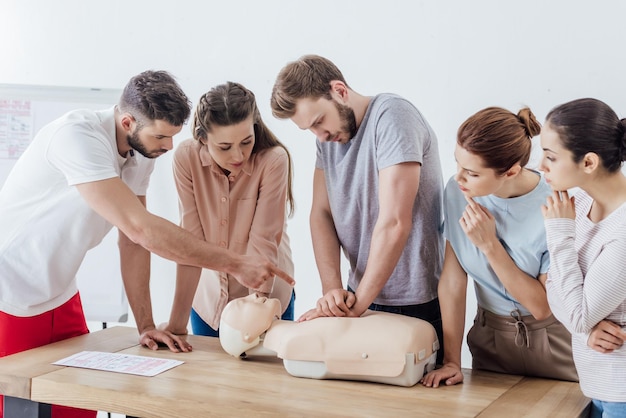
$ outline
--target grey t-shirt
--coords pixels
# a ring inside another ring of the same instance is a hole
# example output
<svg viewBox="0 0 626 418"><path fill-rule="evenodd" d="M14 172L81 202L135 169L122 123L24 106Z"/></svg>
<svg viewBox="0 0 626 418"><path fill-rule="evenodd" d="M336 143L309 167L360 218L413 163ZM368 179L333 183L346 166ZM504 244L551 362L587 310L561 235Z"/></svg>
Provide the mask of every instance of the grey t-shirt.
<svg viewBox="0 0 626 418"><path fill-rule="evenodd" d="M331 211L339 240L350 265L348 285L356 290L366 268L373 230L379 214L379 171L390 166L406 162L417 162L421 164L421 170L418 194L413 206L413 225L404 250L391 276L374 303L393 306L420 304L433 300L437 294L437 285L443 261L443 239L441 234L443 181L436 136L418 110L408 101L396 95L380 94L372 99L363 120L355 137L345 144L317 141L317 156L316 167L324 170Z"/></svg>

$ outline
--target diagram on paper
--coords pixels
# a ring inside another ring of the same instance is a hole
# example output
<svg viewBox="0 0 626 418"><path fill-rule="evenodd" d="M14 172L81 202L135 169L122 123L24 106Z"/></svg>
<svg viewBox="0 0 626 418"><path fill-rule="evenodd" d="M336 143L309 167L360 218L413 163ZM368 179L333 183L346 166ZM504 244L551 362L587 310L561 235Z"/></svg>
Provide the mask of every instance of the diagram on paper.
<svg viewBox="0 0 626 418"><path fill-rule="evenodd" d="M145 376L153 376L184 363L183 361L124 354L120 353L111 353L91 351L84 351L52 363L59 365L123 373Z"/></svg>

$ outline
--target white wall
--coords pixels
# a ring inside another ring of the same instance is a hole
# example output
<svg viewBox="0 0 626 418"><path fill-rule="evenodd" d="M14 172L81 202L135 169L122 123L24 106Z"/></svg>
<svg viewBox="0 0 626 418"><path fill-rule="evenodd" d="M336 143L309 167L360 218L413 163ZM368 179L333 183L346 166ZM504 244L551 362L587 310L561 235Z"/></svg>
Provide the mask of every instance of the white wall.
<svg viewBox="0 0 626 418"><path fill-rule="evenodd" d="M307 53L318 53L331 59L341 68L351 86L360 93L396 92L410 99L424 113L438 135L445 178L454 173L453 147L456 129L465 118L485 106L496 105L515 110L528 104L541 121L551 107L574 98L589 96L604 100L625 116L626 98L623 87L625 2L618 0L556 0L548 1L456 0L317 0L308 2L288 0L211 1L119 0L95 1L73 0L0 0L0 83L37 84L113 88L121 88L131 76L146 69L166 69L174 74L193 101L212 86L230 80L241 82L256 93L264 119L292 151L295 167L297 211L289 226L296 268L297 315L312 306L321 293L310 243L308 218L315 147L312 135L298 130L291 122L272 119L269 107L269 95L277 72L287 62ZM177 199L170 171L171 155L160 157L148 196L149 208L157 214L177 222ZM156 322L166 321L174 288L174 263L155 257L153 263L152 295ZM468 321L474 316L475 302L471 292L468 305ZM469 353L464 349L463 366L470 366ZM180 141L189 135L188 126L175 140Z"/></svg>

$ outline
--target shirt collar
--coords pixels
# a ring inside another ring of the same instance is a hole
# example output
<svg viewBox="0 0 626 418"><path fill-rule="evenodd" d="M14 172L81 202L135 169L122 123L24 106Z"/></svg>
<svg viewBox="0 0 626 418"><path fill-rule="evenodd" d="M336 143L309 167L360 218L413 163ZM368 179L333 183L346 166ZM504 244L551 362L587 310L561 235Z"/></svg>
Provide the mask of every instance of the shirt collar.
<svg viewBox="0 0 626 418"><path fill-rule="evenodd" d="M222 174L224 174L221 168L214 160L208 150L208 147L198 142L200 148L199 155L202 166L206 167L210 167L215 172ZM253 153L244 165L240 171L244 173L250 177L254 168L254 164L256 153Z"/></svg>

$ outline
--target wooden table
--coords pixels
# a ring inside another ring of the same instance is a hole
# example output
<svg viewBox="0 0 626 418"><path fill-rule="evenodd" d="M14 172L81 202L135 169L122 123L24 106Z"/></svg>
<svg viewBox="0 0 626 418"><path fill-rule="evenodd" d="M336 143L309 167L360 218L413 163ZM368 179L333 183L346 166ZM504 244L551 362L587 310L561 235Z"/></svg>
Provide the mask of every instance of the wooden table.
<svg viewBox="0 0 626 418"><path fill-rule="evenodd" d="M573 383L468 370L464 370L465 380L463 384L450 387L426 388L419 384L409 388L372 383L298 378L288 375L279 359L258 357L253 360L241 360L228 356L221 348L216 338L189 336L188 341L195 347L192 353L172 353L164 349L155 352L139 346L136 328L114 327L0 359L0 393L19 398L46 404L52 403L142 417L277 416L286 417L390 417L413 416L459 417L568 417L586 416L589 402L581 393L578 384ZM146 377L54 365L50 363L84 350L113 352L184 360L184 364L152 377Z"/></svg>

